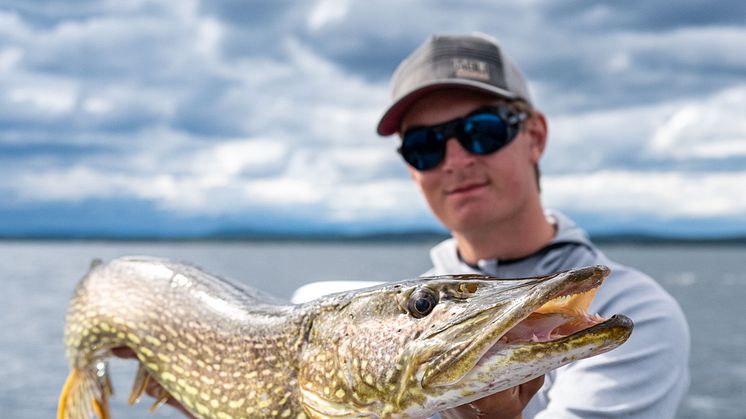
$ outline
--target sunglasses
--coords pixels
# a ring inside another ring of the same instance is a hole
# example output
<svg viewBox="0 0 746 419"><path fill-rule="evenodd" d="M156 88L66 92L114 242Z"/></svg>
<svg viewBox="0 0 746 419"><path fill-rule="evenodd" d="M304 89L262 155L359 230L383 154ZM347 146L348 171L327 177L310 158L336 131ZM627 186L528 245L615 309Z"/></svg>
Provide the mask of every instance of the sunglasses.
<svg viewBox="0 0 746 419"><path fill-rule="evenodd" d="M520 129L520 123L529 116L524 112L517 112L502 105L501 107L487 107L481 108L463 117L440 124L431 126L415 127L407 130L402 137L402 144L398 150L406 162L419 171L424 171L432 169L439 165L445 158L446 144L450 138L456 138L462 147L470 153L478 155L486 155L494 153L509 144L516 136Z"/></svg>

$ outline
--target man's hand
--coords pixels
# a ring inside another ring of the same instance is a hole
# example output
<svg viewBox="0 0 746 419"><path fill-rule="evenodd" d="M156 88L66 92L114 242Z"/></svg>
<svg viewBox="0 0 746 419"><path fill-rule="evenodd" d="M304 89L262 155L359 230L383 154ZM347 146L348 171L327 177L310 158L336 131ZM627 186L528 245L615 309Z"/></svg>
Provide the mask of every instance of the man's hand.
<svg viewBox="0 0 746 419"><path fill-rule="evenodd" d="M157 399L159 395L164 393L166 391L154 380L149 378L145 392L145 393L152 397ZM113 355L120 358L131 359L137 359L134 351L127 347L119 347L111 350ZM173 407L183 413L188 418L194 418L178 401L169 395L168 395L165 403Z"/></svg>
<svg viewBox="0 0 746 419"><path fill-rule="evenodd" d="M521 419L523 410L530 400L543 384L545 376L541 376L515 387L499 392L467 404L441 412L441 418L448 419L486 418L497 419Z"/></svg>

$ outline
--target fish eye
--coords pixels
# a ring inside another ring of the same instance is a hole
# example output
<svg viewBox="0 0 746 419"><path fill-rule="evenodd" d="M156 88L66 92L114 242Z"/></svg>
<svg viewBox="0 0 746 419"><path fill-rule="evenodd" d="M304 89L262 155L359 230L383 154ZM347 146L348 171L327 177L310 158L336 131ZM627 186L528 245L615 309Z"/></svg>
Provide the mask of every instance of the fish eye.
<svg viewBox="0 0 746 419"><path fill-rule="evenodd" d="M438 295L432 290L428 288L420 288L411 294L408 305L408 310L411 315L416 318L421 318L427 316L434 308L438 302Z"/></svg>

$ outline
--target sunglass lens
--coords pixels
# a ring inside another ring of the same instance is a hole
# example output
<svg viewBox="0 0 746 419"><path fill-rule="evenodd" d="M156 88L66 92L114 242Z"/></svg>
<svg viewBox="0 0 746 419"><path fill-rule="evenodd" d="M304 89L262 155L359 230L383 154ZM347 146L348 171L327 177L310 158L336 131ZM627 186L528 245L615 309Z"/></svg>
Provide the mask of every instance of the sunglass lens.
<svg viewBox="0 0 746 419"><path fill-rule="evenodd" d="M464 121L464 130L465 136L468 140L462 144L466 149L475 154L484 155L492 153L504 146L508 141L508 131L503 118L497 115L484 113L470 116Z"/></svg>
<svg viewBox="0 0 746 419"><path fill-rule="evenodd" d="M403 158L412 166L418 170L428 170L433 168L439 164L443 159L445 150L443 141L435 131L425 129L408 132L405 136L401 147L399 150Z"/></svg>

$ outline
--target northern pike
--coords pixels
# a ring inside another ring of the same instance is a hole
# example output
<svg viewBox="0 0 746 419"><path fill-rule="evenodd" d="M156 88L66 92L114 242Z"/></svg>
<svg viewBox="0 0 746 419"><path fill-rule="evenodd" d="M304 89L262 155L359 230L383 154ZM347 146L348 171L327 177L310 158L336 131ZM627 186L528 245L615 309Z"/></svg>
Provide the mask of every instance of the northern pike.
<svg viewBox="0 0 746 419"><path fill-rule="evenodd" d="M301 305L288 304L250 288L234 284L189 264L149 257L127 257L94 265L77 286L68 307L64 340L71 372L63 388L58 409L58 418L110 418L108 400L112 392L104 362L114 348L129 347L137 356L139 367L130 402L137 400L149 380L155 380L169 394L198 418L291 418L352 417L382 418L427 417L439 411L461 405L529 380L572 361L606 352L624 343L632 331L632 320L620 314L607 319L585 313L589 299L610 271L604 266L587 267L541 277L514 279L500 279L475 275L452 275L407 280L326 296Z"/></svg>

